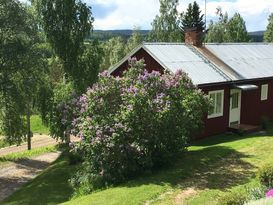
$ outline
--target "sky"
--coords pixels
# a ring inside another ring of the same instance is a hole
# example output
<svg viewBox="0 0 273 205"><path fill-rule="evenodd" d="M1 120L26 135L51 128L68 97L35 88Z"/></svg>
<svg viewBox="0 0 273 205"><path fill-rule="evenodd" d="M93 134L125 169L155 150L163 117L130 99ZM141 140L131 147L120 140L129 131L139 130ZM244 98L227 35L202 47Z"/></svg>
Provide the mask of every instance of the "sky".
<svg viewBox="0 0 273 205"><path fill-rule="evenodd" d="M94 29L110 30L111 29L132 29L135 27L139 27L142 29L151 29L151 23L155 17L159 12L159 0L82 0L92 7L93 15L95 19L94 25ZM239 12L246 22L246 24L248 31L252 31L265 30L268 22L267 21L269 14L273 12L273 0L207 0L207 22L216 18L216 8L220 6L223 12L228 12L230 18L235 12ZM178 11L181 12L186 10L188 4L193 2L193 0L180 0ZM205 11L205 0L197 0L197 2L200 6L201 10Z"/></svg>
<svg viewBox="0 0 273 205"><path fill-rule="evenodd" d="M94 29L98 30L127 29L132 29L135 27L142 29L151 29L151 23L157 14L159 14L159 6L160 8L159 0L81 0L92 7L92 12L95 19L94 25ZM227 12L230 18L235 12L239 12L244 19L245 20L248 31L256 31L265 30L268 23L268 17L273 11L273 0L207 0L207 22L217 19L216 14L216 8L220 6L223 12ZM191 3L195 0L179 0L178 12L182 12L185 11L189 3ZM202 11L205 11L205 0L196 0ZM28 0L19 0L25 2Z"/></svg>

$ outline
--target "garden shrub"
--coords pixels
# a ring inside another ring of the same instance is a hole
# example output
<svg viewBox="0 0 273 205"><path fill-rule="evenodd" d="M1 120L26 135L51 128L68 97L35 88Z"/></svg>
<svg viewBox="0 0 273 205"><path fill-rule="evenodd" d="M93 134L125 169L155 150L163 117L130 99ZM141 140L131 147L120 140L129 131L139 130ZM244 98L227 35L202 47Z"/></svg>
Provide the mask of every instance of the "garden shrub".
<svg viewBox="0 0 273 205"><path fill-rule="evenodd" d="M100 74L98 81L93 87L88 89L86 93L79 98L78 103L79 107L78 117L73 120L73 128L72 133L81 138L81 142L75 146L75 150L82 153L84 160L83 166L76 176L72 180L74 186L79 186L89 184L93 188L100 184L121 182L144 171L148 171L169 161L180 152L186 149L190 137L201 128L203 116L208 111L210 103L208 97L194 86L192 82L184 72L180 71L174 74L167 73L163 74L154 71L150 73L144 69L144 62L130 59L130 68L125 72L122 78L111 76L107 71Z"/></svg>
<svg viewBox="0 0 273 205"><path fill-rule="evenodd" d="M54 137L54 138L58 140L65 141L67 140L67 135L71 134L72 124L72 120L78 115L77 96L75 92L74 93L73 85L71 82L67 83L62 82L58 84L54 90L53 102L51 102L52 104L51 112L49 115L49 119L47 119L50 131L50 135Z"/></svg>
<svg viewBox="0 0 273 205"><path fill-rule="evenodd" d="M261 123L262 129L266 130L268 128L270 120L267 116L262 116L261 119Z"/></svg>
<svg viewBox="0 0 273 205"><path fill-rule="evenodd" d="M260 185L260 186L248 189L247 192L248 190L248 196L249 200L257 200L265 197L265 194L268 189L266 186Z"/></svg>
<svg viewBox="0 0 273 205"><path fill-rule="evenodd" d="M218 201L217 204L222 205L244 205L248 200L248 196L246 192L239 191L241 192L230 192L221 197Z"/></svg>
<svg viewBox="0 0 273 205"><path fill-rule="evenodd" d="M267 164L265 165L261 168L259 169L258 174L258 178L260 182L260 183L269 188L273 188L273 164Z"/></svg>

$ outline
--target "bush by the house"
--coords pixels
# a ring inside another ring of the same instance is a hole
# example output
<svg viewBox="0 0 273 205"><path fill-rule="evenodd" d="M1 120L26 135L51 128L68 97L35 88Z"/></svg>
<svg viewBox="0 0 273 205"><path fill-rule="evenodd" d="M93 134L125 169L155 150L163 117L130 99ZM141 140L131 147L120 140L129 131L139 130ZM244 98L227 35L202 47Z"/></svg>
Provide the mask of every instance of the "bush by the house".
<svg viewBox="0 0 273 205"><path fill-rule="evenodd" d="M198 131L202 124L202 120L209 107L209 100L201 91L196 88L186 74L181 71L174 74L167 73L162 75L158 72L154 72L148 73L144 68L143 61L137 61L131 58L129 71L125 71L123 78L114 78L106 72L100 74L98 82L88 89L86 93L80 97L79 101L80 109L78 115L80 117L73 119L74 134L81 138L81 142L74 149L84 157L84 161L82 169L72 181L75 186L87 185L85 190L89 191L97 182L104 183L117 183L167 162L177 154L185 149L188 145L189 138Z"/></svg>
<svg viewBox="0 0 273 205"><path fill-rule="evenodd" d="M258 175L259 181L265 186L269 188L273 188L273 164L268 164L264 165L260 170L259 168Z"/></svg>

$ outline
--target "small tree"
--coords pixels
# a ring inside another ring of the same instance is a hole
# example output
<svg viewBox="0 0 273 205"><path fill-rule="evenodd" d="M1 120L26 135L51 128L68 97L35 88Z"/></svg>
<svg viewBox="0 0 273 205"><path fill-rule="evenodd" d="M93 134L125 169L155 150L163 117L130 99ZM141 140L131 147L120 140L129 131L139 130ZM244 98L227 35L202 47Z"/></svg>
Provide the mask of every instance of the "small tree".
<svg viewBox="0 0 273 205"><path fill-rule="evenodd" d="M198 4L197 4L195 0L193 4L190 3L188 6L187 10L184 15L183 14L181 19L182 27L183 31L188 28L197 28L198 31L203 32L205 28L205 24L203 20L203 13L201 16L201 11Z"/></svg>
<svg viewBox="0 0 273 205"><path fill-rule="evenodd" d="M136 29L135 27L132 35L127 41L126 50L125 52L128 53L131 51L143 42L144 39L139 30L140 29L136 27Z"/></svg>
<svg viewBox="0 0 273 205"><path fill-rule="evenodd" d="M54 0L41 0L41 2L36 4L38 8L37 8L42 17L42 25L46 34L47 39L51 45L55 52L62 62L64 70L66 75L74 81L76 86L81 82L82 78L85 78L85 75L79 75L82 73L81 69L78 65L79 57L83 52L83 42L86 36L91 32L93 20L91 9L86 4L81 2L81 0L68 0L64 1Z"/></svg>
<svg viewBox="0 0 273 205"><path fill-rule="evenodd" d="M183 36L182 38L181 30L179 24L179 15L177 9L178 4L178 0L160 0L160 14L156 16L152 23L152 29L149 34L148 38L152 41L163 42L179 42L183 41Z"/></svg>
<svg viewBox="0 0 273 205"><path fill-rule="evenodd" d="M32 14L28 8L17 1L13 0L3 0L1 3L1 9L0 16L1 22L0 37L0 65L1 69L0 78L0 93L1 99L0 103L1 107L0 124L2 132L10 142L20 144L23 140L28 139L28 149L31 149L31 136L30 117L32 110L35 105L35 100L37 97L37 92L43 81L46 71L44 65L44 59L39 46L40 40L37 30L37 25Z"/></svg>
<svg viewBox="0 0 273 205"><path fill-rule="evenodd" d="M251 39L250 38L246 29L245 22L239 13L235 13L233 17L229 20L227 12L223 15L222 10L219 6L219 8L217 8L218 22L215 22L211 21L208 28L208 32L206 36L206 41L209 42L215 42L219 43L226 42L247 42Z"/></svg>
<svg viewBox="0 0 273 205"><path fill-rule="evenodd" d="M233 17L229 20L227 28L227 31L226 42L246 42L250 41L250 38L247 31L246 27L245 22L239 13L235 13Z"/></svg>
<svg viewBox="0 0 273 205"><path fill-rule="evenodd" d="M267 28L264 34L264 41L267 42L273 42L273 13L271 13L271 14L268 18L268 23Z"/></svg>
<svg viewBox="0 0 273 205"><path fill-rule="evenodd" d="M118 62L119 61L126 55L125 50L126 45L125 44L124 40L120 37L115 37L110 39L103 44L103 47L104 55L101 67L102 70L106 70L111 66Z"/></svg>

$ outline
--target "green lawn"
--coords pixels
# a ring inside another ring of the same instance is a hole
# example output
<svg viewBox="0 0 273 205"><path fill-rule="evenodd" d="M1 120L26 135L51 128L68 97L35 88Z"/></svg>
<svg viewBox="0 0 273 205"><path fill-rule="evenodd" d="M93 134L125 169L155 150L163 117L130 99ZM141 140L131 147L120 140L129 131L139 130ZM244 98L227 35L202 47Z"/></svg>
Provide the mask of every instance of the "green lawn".
<svg viewBox="0 0 273 205"><path fill-rule="evenodd" d="M34 115L32 116L31 117L31 122L30 120L31 125L31 129L33 133L40 134L49 134L49 129L43 124L41 119L39 115Z"/></svg>
<svg viewBox="0 0 273 205"><path fill-rule="evenodd" d="M181 204L197 205L200 204L217 204L217 198L229 191L241 191L245 189L245 186L253 186L258 183L255 175L257 168L268 162L273 163L273 128L266 134L257 134L245 136L231 135L224 135L212 137L198 142L189 148L187 152L175 160L167 167L150 174L124 184L94 193L68 201L72 193L66 179L63 181L58 179L60 184L54 181L54 174L58 176L56 170L48 169L42 176L48 174L53 178L39 177L18 192L12 195L4 204L31 204L37 202L35 190L44 184L56 191L46 192L37 196L41 199L39 204L54 204L67 201L64 205L86 205L103 205L107 204L112 205L122 205L151 204L156 205L160 204L164 205ZM75 168L67 165L65 161L60 161L59 168L63 170L62 175L71 174ZM62 192L58 189L53 187L62 187ZM51 200L58 197L61 200Z"/></svg>
<svg viewBox="0 0 273 205"><path fill-rule="evenodd" d="M50 145L45 147L37 148L30 150L26 150L21 152L8 154L3 156L0 156L0 165L7 162L17 161L18 160L33 157L38 156L45 153L53 152L58 150L60 146L58 145Z"/></svg>

